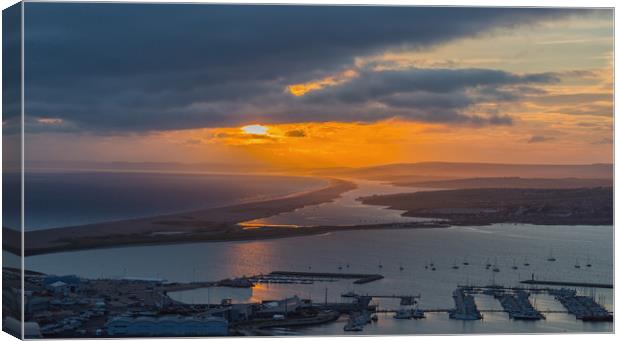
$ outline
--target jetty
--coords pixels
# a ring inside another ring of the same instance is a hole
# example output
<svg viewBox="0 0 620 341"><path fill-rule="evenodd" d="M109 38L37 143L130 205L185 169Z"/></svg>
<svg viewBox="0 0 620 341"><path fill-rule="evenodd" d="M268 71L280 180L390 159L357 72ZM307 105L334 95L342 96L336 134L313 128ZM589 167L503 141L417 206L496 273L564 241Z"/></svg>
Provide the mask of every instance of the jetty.
<svg viewBox="0 0 620 341"><path fill-rule="evenodd" d="M575 290L562 288L562 289L554 290L550 292L568 311L570 313L576 316L576 318L585 321L613 321L613 315L598 303L591 297L577 295Z"/></svg>
<svg viewBox="0 0 620 341"><path fill-rule="evenodd" d="M529 294L523 290L518 290L512 294L505 293L496 295L494 296L499 300L502 307L509 315L510 318L517 320L539 320L544 318L544 315L534 308L529 300Z"/></svg>
<svg viewBox="0 0 620 341"><path fill-rule="evenodd" d="M357 294L353 292L348 292L340 296L345 297L363 297L371 299L377 298L400 299L400 305L413 305L417 303L416 299L418 299L422 296L418 295L410 295L388 294Z"/></svg>
<svg viewBox="0 0 620 341"><path fill-rule="evenodd" d="M269 274L269 276L278 276L292 278L304 278L312 280L321 279L354 279L354 284L363 284L379 280L384 278L384 276L379 274L371 274L349 273L340 273L318 272L309 272L287 271L274 271Z"/></svg>
<svg viewBox="0 0 620 341"><path fill-rule="evenodd" d="M451 319L464 320L477 320L482 319L482 315L478 309L476 305L475 300L473 296L467 293L461 288L457 288L453 293L453 297L455 304L455 308L449 312L449 316Z"/></svg>
<svg viewBox="0 0 620 341"><path fill-rule="evenodd" d="M541 285L562 286L583 287L600 288L604 288L613 289L613 284L594 283L582 282L555 281L545 280L537 280L532 279L528 280L524 280L519 282L523 284Z"/></svg>

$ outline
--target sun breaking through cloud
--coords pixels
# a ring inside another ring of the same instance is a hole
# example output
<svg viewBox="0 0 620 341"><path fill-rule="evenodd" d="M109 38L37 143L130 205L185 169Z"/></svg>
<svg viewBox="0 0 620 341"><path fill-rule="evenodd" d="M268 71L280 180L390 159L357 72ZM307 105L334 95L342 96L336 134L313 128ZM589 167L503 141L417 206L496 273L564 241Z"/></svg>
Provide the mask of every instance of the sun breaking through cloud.
<svg viewBox="0 0 620 341"><path fill-rule="evenodd" d="M250 125L244 126L240 129L245 133L247 134L260 135L267 135L268 133L269 128L265 126L256 124L254 125Z"/></svg>

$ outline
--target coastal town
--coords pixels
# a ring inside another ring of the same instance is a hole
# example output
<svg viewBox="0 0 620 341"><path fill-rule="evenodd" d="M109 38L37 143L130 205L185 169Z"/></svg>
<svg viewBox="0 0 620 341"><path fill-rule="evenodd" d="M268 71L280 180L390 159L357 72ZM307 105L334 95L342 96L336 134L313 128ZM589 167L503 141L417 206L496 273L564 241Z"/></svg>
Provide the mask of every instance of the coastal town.
<svg viewBox="0 0 620 341"><path fill-rule="evenodd" d="M251 288L259 283L290 284L311 284L323 281L353 280L358 285L382 280L384 276L376 274L334 273L276 271L268 274L226 279L214 282L196 282L184 283L145 278L87 279L72 275L59 276L29 271L25 273L24 311L26 336L33 338L151 336L226 336L273 335L273 330L279 328L295 328L329 323L344 320L343 332L363 332L366 324L379 323L379 314L387 314L398 320L423 319L430 313L447 313L450 319L469 321L482 320L485 312L497 312L478 308L475 295L486 295L496 298L509 319L537 321L545 318L546 313L574 315L576 319L589 322L613 322L613 315L592 297L578 294L576 290L563 287L544 287L525 285L518 287L507 287L500 285L458 285L452 294L454 307L420 308L420 295L395 295L359 294L352 291L341 294L345 301L334 302L306 299L295 296L257 302L233 302L231 298L210 304L189 304L172 299L167 293L199 288L220 286L238 288ZM545 311L535 308L530 299L531 294L548 294L566 308L562 311ZM20 302L13 301L20 296L17 287L8 287L3 291L13 295L5 295L5 316L15 309L19 310ZM377 298L399 299L399 309L383 309L373 302ZM3 275L5 285L19 281L19 270L4 268ZM7 317L4 327L19 324Z"/></svg>

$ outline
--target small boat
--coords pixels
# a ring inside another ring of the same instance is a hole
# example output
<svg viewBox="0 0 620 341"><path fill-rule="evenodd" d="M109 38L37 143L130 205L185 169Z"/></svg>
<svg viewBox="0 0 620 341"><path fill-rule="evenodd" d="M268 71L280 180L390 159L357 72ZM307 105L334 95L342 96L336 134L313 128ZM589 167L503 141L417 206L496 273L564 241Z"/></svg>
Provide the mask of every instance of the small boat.
<svg viewBox="0 0 620 341"><path fill-rule="evenodd" d="M432 271L436 271L436 267L435 269L434 265L431 269Z"/></svg>
<svg viewBox="0 0 620 341"><path fill-rule="evenodd" d="M588 255L586 267L591 267L592 265L590 259L590 258Z"/></svg>
<svg viewBox="0 0 620 341"><path fill-rule="evenodd" d="M464 260L462 264L467 266L468 264L469 266L469 261L468 263L467 257L464 257Z"/></svg>
<svg viewBox="0 0 620 341"><path fill-rule="evenodd" d="M412 315L411 309L399 309L393 317L396 319L409 319L413 316Z"/></svg>
<svg viewBox="0 0 620 341"><path fill-rule="evenodd" d="M513 258L513 264L511 268L514 270L517 270L518 268L516 264L516 262Z"/></svg>
<svg viewBox="0 0 620 341"><path fill-rule="evenodd" d="M488 258L487 259L486 264L486 268L490 268L492 265L490 262Z"/></svg>
<svg viewBox="0 0 620 341"><path fill-rule="evenodd" d="M580 265L577 258L574 266L574 267L578 269L582 267Z"/></svg>
<svg viewBox="0 0 620 341"><path fill-rule="evenodd" d="M420 319L425 318L425 315L424 311L417 308L415 308L412 312L412 318L415 319Z"/></svg>
<svg viewBox="0 0 620 341"><path fill-rule="evenodd" d="M495 266L496 267L493 267L492 271L495 272L500 272L500 269L499 268Z"/></svg>
<svg viewBox="0 0 620 341"><path fill-rule="evenodd" d="M359 296L352 291L349 291L341 295L341 297L347 297L350 298Z"/></svg>
<svg viewBox="0 0 620 341"><path fill-rule="evenodd" d="M428 263L425 263L424 268L427 269L428 269Z"/></svg>
<svg viewBox="0 0 620 341"><path fill-rule="evenodd" d="M547 261L553 262L557 260L556 259L553 255L553 253L551 249L550 252L548 259L547 257Z"/></svg>
<svg viewBox="0 0 620 341"><path fill-rule="evenodd" d="M348 262L346 265L346 268L349 268L350 266Z"/></svg>
<svg viewBox="0 0 620 341"><path fill-rule="evenodd" d="M523 265L527 267L528 266L530 266L530 264L527 259L527 257L525 257Z"/></svg>
<svg viewBox="0 0 620 341"><path fill-rule="evenodd" d="M453 264L452 269L459 269L459 266L456 265L456 261L454 261Z"/></svg>
<svg viewBox="0 0 620 341"><path fill-rule="evenodd" d="M379 268L383 268L383 266L381 262L379 262L378 266Z"/></svg>
<svg viewBox="0 0 620 341"><path fill-rule="evenodd" d="M401 264L399 267L400 272L401 271L405 270L404 269L404 268Z"/></svg>
<svg viewBox="0 0 620 341"><path fill-rule="evenodd" d="M393 317L396 319L420 319L425 318L425 314L423 310L419 309L416 307L417 308L409 309L399 309Z"/></svg>
<svg viewBox="0 0 620 341"><path fill-rule="evenodd" d="M338 266L338 269L341 270L342 270L342 266Z"/></svg>

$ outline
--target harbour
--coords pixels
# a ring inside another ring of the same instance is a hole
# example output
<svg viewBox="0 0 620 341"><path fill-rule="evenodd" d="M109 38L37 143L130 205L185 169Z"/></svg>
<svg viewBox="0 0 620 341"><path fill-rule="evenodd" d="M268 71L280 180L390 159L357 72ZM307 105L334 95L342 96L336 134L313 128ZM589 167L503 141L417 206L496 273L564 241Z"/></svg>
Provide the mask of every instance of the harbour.
<svg viewBox="0 0 620 341"><path fill-rule="evenodd" d="M26 268L45 273L64 275L74 274L91 280L133 278L165 279L166 296L178 303L177 309L188 312L215 307L225 300L233 305L253 305L296 297L306 302L312 302L308 307L313 314L326 310L339 311L339 317L328 322L313 323L327 318L329 314L293 316L298 322L264 322L261 328L242 328L238 332L244 335L313 335L358 333L369 334L413 333L420 334L477 332L481 333L521 331L520 323L534 323L526 327L531 332L564 331L609 331L612 325L606 322L594 323L575 318L562 304L546 291L534 290L548 285L520 283L535 275L535 280L558 281L578 283L587 275L588 283L611 283L611 226L541 226L521 224L495 224L488 226L462 226L440 229L352 231L336 231L319 235L273 240L142 246L68 252L26 257ZM482 288L494 283L509 288L528 288L535 307L546 318L532 321L511 318L495 297L479 293L475 286ZM472 296L482 320L464 320L450 319L449 314L457 308L451 294L459 285L472 287L465 293ZM577 290L578 295L594 296L608 312L613 312L613 290L605 287L565 287ZM352 295L368 296L371 315L353 313L356 317L350 319L356 298ZM576 257L590 260L592 267L574 268ZM548 261L550 246L553 250L554 262ZM404 319L394 318L399 312Z"/></svg>
<svg viewBox="0 0 620 341"><path fill-rule="evenodd" d="M501 285L459 285L452 291L453 308L421 308L419 304L422 299L421 295L367 294L342 293L340 297L347 297L347 302L329 302L326 289L324 301L300 298L296 295L276 300L266 300L250 303L235 303L230 299L223 299L219 302L204 304L184 303L169 296L181 283L169 283L155 279L87 279L74 276L60 276L34 272L26 274L26 283L30 293L26 300L26 317L39 336L48 337L105 336L138 336L161 335L175 336L208 335L274 335L274 330L285 328L307 328L312 326L334 323L344 316L347 322L343 327L344 333L363 332L367 325L381 324L380 315L388 315L397 320L416 320L425 319L431 314L444 313L451 319L472 323L484 319L487 314L504 313L511 320L540 321L550 314L567 314L587 323L604 324L613 321L613 314L591 296L579 295L576 290L568 288L534 287L505 287ZM530 300L531 294L552 296L566 309L560 310L540 310L534 307ZM479 309L476 301L490 295L500 302L502 309ZM400 299L399 309L380 309L376 299ZM160 329L156 327L161 321L178 325L179 329ZM5 269L2 276L12 281L18 272ZM340 278L358 278L360 274L343 273ZM227 286L223 280L210 284ZM190 331L183 326L194 325Z"/></svg>

